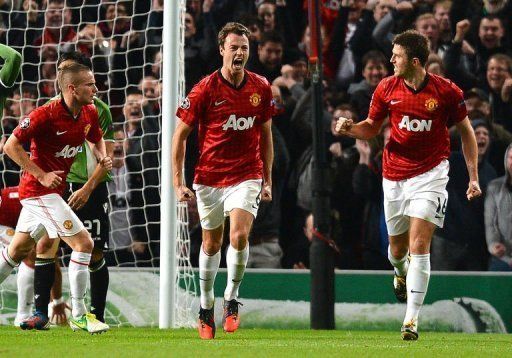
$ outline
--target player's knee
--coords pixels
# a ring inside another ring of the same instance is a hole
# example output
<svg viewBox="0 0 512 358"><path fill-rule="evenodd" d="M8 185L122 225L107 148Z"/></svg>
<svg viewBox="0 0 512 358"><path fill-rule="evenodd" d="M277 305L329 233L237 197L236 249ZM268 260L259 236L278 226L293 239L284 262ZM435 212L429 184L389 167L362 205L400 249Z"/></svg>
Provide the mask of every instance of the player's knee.
<svg viewBox="0 0 512 358"><path fill-rule="evenodd" d="M72 249L75 251L87 253L92 253L94 245L94 243L89 233L85 230L83 230L83 231L79 233L74 241Z"/></svg>
<svg viewBox="0 0 512 358"><path fill-rule="evenodd" d="M54 239L49 239L47 236L46 238L39 240L36 247L36 251L38 256L42 255L46 255L52 250L54 243Z"/></svg>
<svg viewBox="0 0 512 358"><path fill-rule="evenodd" d="M430 247L431 239L427 237L419 235L416 235L411 237L410 250L411 254L417 254L419 255L424 254L428 254L430 251Z"/></svg>
<svg viewBox="0 0 512 358"><path fill-rule="evenodd" d="M408 247L404 245L390 245L390 252L393 257L397 259L403 258L408 252Z"/></svg>
<svg viewBox="0 0 512 358"><path fill-rule="evenodd" d="M232 230L230 234L230 242L233 247L238 250L242 250L246 247L248 238L248 234L246 231L242 230Z"/></svg>
<svg viewBox="0 0 512 358"><path fill-rule="evenodd" d="M217 253L221 248L222 242L218 242L214 240L203 240L202 247L203 247L203 251L208 255L213 255Z"/></svg>

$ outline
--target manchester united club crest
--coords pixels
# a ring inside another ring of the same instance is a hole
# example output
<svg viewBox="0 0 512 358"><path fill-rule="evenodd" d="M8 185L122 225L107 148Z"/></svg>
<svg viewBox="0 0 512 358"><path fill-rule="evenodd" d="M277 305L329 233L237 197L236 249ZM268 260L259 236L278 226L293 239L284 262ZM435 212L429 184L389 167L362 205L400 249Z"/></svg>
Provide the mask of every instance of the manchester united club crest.
<svg viewBox="0 0 512 358"><path fill-rule="evenodd" d="M261 96L257 93L253 93L250 97L250 103L255 107L259 105L261 101Z"/></svg>
<svg viewBox="0 0 512 358"><path fill-rule="evenodd" d="M20 123L20 125L19 123L21 129L27 129L30 125L30 118L26 117L28 118L24 118Z"/></svg>
<svg viewBox="0 0 512 358"><path fill-rule="evenodd" d="M425 100L425 106L428 111L432 111L431 112L436 110L438 106L438 102L436 99L432 98Z"/></svg>
<svg viewBox="0 0 512 358"><path fill-rule="evenodd" d="M87 137L87 135L90 129L91 125L89 124L87 124L84 129L84 133Z"/></svg>
<svg viewBox="0 0 512 358"><path fill-rule="evenodd" d="M73 224L71 220L65 220L63 224L64 228L67 230L71 230L73 228Z"/></svg>

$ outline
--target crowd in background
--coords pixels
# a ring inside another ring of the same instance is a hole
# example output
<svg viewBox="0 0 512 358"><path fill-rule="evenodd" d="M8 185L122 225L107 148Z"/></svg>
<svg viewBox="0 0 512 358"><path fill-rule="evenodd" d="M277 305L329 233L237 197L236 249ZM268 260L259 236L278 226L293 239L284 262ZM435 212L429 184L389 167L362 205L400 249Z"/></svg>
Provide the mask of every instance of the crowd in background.
<svg viewBox="0 0 512 358"><path fill-rule="evenodd" d="M415 0L323 0L321 5L323 74L323 118L330 163L331 237L340 249L335 266L344 269L388 269L387 252L388 241L383 212L381 161L382 151L389 138L391 128L385 123L378 137L370 141L362 141L336 136L333 127L339 115L361 121L366 119L372 94L380 79L393 74L389 61L393 36L412 27L429 38L431 51L426 71L451 79L464 91L467 109L474 128L478 144L479 174L483 197L471 202L466 200L468 177L458 138L453 134L450 161L449 201L444 209L446 218L444 228L436 231L432 246L432 269L437 270L512 270L512 118L512 2L508 0ZM6 107L2 125L7 136L23 115L55 95L55 63L60 52L74 46L91 56L101 99L109 104L115 121L114 181L109 185L112 209L111 261L129 265L135 256L139 264L158 265L159 229L159 178L160 122L171 119L160 114L160 88L163 0L129 1L77 0L64 0L28 1L0 1L3 27L0 31L0 41L19 50L23 54L22 81ZM221 67L216 37L219 29L229 21L239 21L250 29L250 56L247 69L266 77L271 84L277 109L273 121L275 159L273 169L273 202L261 204L250 238L251 252L248 267L282 268L308 268L309 244L313 237L311 165L312 149L311 89L308 67L310 30L307 24L307 0L188 0L185 21L185 76L187 93L202 77ZM188 206L192 242L191 260L196 264L202 235L194 202ZM197 154L197 143L192 135L187 144L186 177L190 187ZM2 180L5 185L17 185L17 168L3 156Z"/></svg>

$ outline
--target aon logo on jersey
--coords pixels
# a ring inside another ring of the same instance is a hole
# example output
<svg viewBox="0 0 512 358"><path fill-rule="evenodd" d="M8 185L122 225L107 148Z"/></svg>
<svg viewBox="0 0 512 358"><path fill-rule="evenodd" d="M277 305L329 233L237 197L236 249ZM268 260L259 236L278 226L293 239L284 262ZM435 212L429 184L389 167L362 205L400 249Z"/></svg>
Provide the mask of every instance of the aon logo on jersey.
<svg viewBox="0 0 512 358"><path fill-rule="evenodd" d="M72 147L68 145L67 145L59 152L55 153L55 157L57 158L62 157L66 159L67 158L72 158L76 156L78 154L77 153L81 152L82 148L82 146L81 145L74 147Z"/></svg>
<svg viewBox="0 0 512 358"><path fill-rule="evenodd" d="M409 116L403 116L402 120L401 121L398 125L399 129L405 129L409 131L416 132L430 131L431 130L432 120L416 119L410 119Z"/></svg>
<svg viewBox="0 0 512 358"><path fill-rule="evenodd" d="M227 121L222 127L225 131L231 128L234 130L246 130L252 128L255 120L256 116L248 117L247 118L243 117L237 118L234 114L230 115L230 116Z"/></svg>

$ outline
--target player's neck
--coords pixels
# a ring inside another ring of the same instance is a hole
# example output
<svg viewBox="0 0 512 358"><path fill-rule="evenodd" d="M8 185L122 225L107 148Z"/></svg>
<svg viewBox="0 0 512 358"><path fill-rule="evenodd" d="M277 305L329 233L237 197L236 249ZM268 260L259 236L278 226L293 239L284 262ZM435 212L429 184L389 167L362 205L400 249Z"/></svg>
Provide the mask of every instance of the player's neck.
<svg viewBox="0 0 512 358"><path fill-rule="evenodd" d="M80 112L83 106L76 101L73 97L72 95L62 94L62 97L65 104L72 115L76 118Z"/></svg>
<svg viewBox="0 0 512 358"><path fill-rule="evenodd" d="M234 73L228 69L222 66L221 71L222 77L232 85L236 88L238 88L243 81L245 73L245 71L243 71L239 73Z"/></svg>
<svg viewBox="0 0 512 358"><path fill-rule="evenodd" d="M421 70L410 71L412 72L404 77L404 81L406 85L415 90L417 90L421 87L425 80L425 78L427 74L424 68L421 68Z"/></svg>

